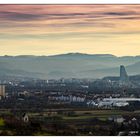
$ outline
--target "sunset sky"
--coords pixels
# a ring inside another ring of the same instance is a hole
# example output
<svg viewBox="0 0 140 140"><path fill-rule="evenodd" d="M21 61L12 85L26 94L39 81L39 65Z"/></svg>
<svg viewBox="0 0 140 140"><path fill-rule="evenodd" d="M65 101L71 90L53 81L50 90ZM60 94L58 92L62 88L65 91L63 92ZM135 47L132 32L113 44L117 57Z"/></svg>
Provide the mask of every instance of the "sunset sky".
<svg viewBox="0 0 140 140"><path fill-rule="evenodd" d="M93 54L111 54L119 56L130 55L140 55L140 5L0 5L0 55L51 55L75 52Z"/></svg>

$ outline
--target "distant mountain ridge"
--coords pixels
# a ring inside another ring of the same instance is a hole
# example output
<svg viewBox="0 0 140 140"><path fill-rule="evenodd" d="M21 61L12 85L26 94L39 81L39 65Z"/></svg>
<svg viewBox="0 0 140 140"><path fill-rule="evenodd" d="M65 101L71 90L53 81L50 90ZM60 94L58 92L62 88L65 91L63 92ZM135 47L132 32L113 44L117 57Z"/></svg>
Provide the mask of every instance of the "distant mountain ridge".
<svg viewBox="0 0 140 140"><path fill-rule="evenodd" d="M10 56L4 55L6 56L0 56L0 76L4 75L25 76L29 76L29 77L49 79L54 78L56 79L61 78L94 78L101 78L107 76L118 76L119 74L119 66L122 65L126 66L126 69L129 75L136 75L140 74L140 56L125 56L119 57L109 54L93 54L71 53L67 53L69 54L64 54L48 56L40 56L28 55Z"/></svg>

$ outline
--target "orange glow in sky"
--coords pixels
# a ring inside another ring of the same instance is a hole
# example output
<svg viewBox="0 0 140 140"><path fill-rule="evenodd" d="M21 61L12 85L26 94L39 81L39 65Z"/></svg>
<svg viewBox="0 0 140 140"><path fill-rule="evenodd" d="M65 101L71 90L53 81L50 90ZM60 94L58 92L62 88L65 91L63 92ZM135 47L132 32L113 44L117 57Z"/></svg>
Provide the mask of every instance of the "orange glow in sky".
<svg viewBox="0 0 140 140"><path fill-rule="evenodd" d="M51 55L75 52L93 54L111 54L119 56L130 55L140 55L140 5L0 5L0 55Z"/></svg>

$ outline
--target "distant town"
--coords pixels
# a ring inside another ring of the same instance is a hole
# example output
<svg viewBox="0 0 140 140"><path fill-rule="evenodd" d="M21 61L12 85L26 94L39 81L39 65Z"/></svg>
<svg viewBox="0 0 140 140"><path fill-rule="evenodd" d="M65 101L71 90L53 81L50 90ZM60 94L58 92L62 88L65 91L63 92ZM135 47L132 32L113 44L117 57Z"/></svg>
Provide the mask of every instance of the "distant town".
<svg viewBox="0 0 140 140"><path fill-rule="evenodd" d="M139 111L140 109L140 93L139 95L140 87L140 77L134 76L129 76L126 71L124 66L122 64L120 67L120 77L105 77L101 79L78 79L74 78L68 79L63 78L59 79L53 79L45 80L29 78L17 79L12 80L5 79L1 80L0 91L0 112L1 110L0 119L0 124L2 129L0 132L1 135L68 135L139 135L140 121ZM17 128L22 128L22 127L26 128L27 132L18 131ZM66 127L71 128L72 132L64 128ZM106 130L101 132L102 128ZM116 129L111 129L115 127ZM7 128L7 131L4 130ZM97 129L96 127L100 127Z"/></svg>

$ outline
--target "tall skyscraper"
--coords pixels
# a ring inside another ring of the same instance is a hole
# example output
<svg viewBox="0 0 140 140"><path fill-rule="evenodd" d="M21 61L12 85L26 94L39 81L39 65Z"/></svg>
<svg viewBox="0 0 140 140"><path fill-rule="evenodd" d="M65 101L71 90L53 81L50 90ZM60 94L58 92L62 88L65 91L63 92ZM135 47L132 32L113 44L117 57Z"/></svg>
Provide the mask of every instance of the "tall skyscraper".
<svg viewBox="0 0 140 140"><path fill-rule="evenodd" d="M0 97L5 97L5 85L0 85Z"/></svg>
<svg viewBox="0 0 140 140"><path fill-rule="evenodd" d="M129 82L129 78L126 71L124 66L122 64L120 67L120 83L123 84L128 84Z"/></svg>

